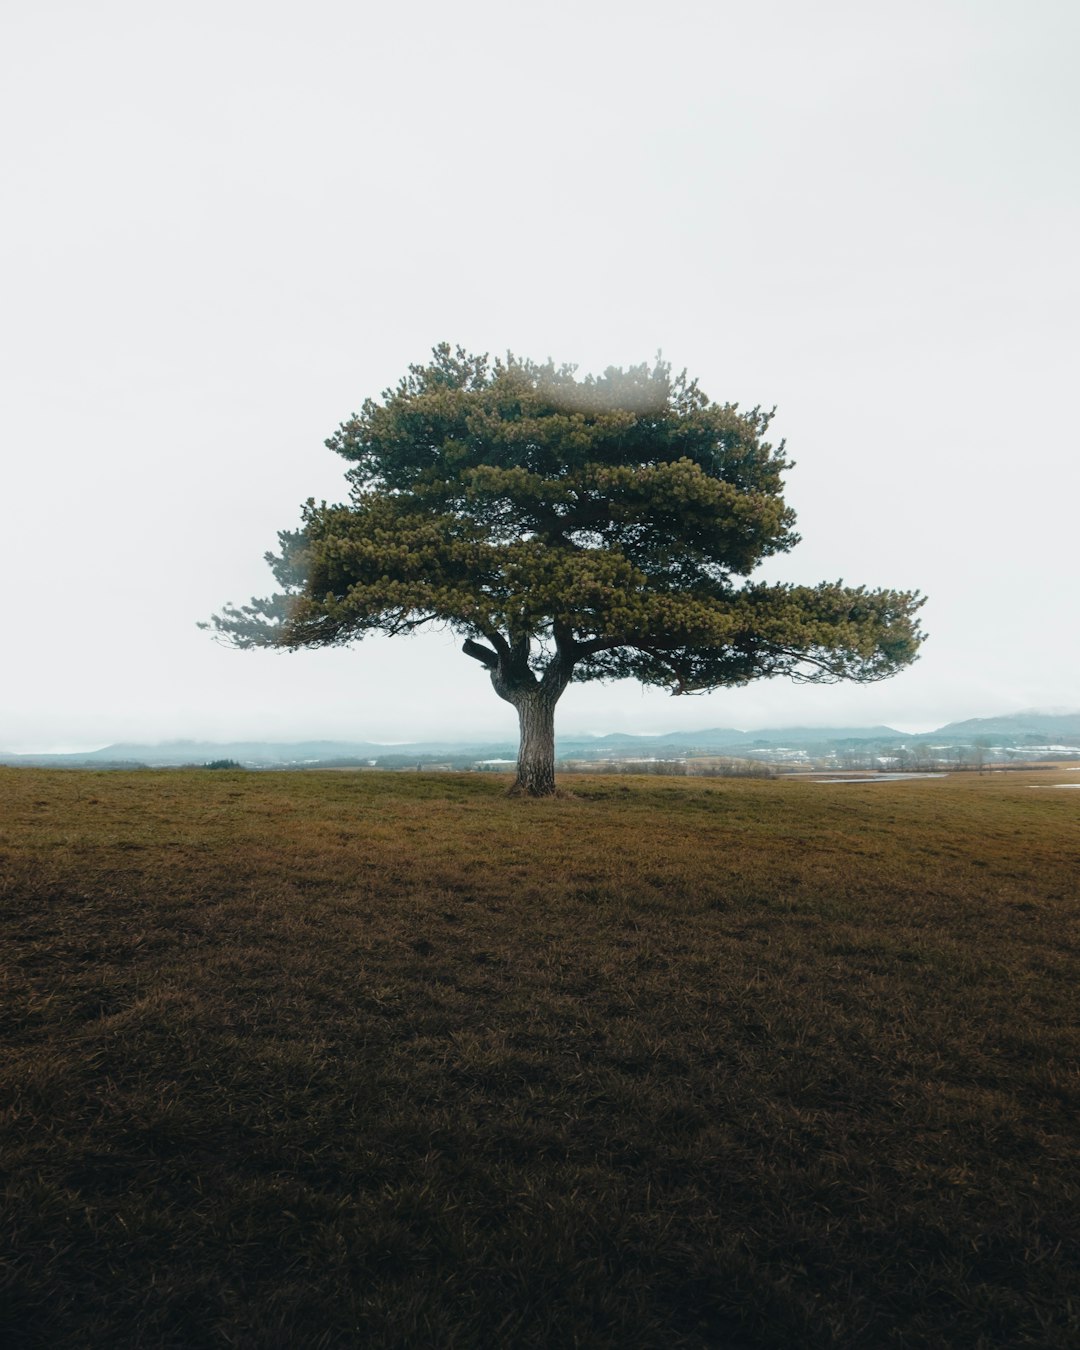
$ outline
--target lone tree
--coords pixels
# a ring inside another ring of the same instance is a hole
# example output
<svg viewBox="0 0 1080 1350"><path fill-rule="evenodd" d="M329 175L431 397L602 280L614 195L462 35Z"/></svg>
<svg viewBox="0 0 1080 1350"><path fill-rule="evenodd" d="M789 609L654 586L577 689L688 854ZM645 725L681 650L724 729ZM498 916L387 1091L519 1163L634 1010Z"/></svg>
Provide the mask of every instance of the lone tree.
<svg viewBox="0 0 1080 1350"><path fill-rule="evenodd" d="M915 616L922 601L916 592L754 583L744 580L763 559L794 547L794 514L781 500L784 448L764 440L771 414L711 402L696 385L661 361L578 380L575 368L514 358L492 361L443 344L378 401L369 400L325 444L350 462L348 504L306 503L300 529L279 534L280 553L266 555L282 591L212 617L212 626L234 646L312 647L349 644L372 632L397 635L432 624L446 624L464 638L462 651L485 669L497 694L517 708L521 737L514 792L536 797L554 793L554 710L570 681L628 678L686 695L782 674L815 682L881 680L914 661L922 637Z"/></svg>

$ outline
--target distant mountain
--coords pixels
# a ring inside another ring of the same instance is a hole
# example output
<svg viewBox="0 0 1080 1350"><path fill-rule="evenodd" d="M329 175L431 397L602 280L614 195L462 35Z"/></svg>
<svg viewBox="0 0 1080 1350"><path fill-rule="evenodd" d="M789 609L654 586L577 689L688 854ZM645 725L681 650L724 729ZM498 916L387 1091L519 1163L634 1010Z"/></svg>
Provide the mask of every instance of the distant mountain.
<svg viewBox="0 0 1080 1350"><path fill-rule="evenodd" d="M391 767L420 760L455 763L517 757L517 740L509 737L502 741L419 742L403 744L325 741L281 742L257 741L233 742L178 741L155 744L115 743L97 750L67 754L18 755L0 752L0 763L60 767L115 767L124 766L167 767L202 764L227 758L251 767L302 767L316 764L377 763ZM616 733L601 737L586 735L558 737L557 752L562 757L600 759L619 757L735 752L753 744L752 735L733 729L715 729L699 732L676 732L664 735L639 735Z"/></svg>
<svg viewBox="0 0 1080 1350"><path fill-rule="evenodd" d="M908 739L904 733L889 727L881 725L868 727L838 727L834 728L803 727L768 728L748 733L748 739L751 744L761 741L779 746L802 747L810 745L826 745L854 741L861 742L886 740L892 743Z"/></svg>
<svg viewBox="0 0 1080 1350"><path fill-rule="evenodd" d="M936 736L969 739L987 737L1025 738L1034 736L1048 742L1055 739L1080 737L1080 712L1060 713L1023 712L994 717L969 719L948 724L932 734Z"/></svg>
<svg viewBox="0 0 1080 1350"><path fill-rule="evenodd" d="M0 752L0 763L62 766L111 766L133 764L149 767L174 767L182 765L199 765L217 760L231 759L245 765L259 767L282 767L334 762L366 762L405 754L411 759L421 756L443 758L450 754L482 757L490 751L492 755L506 749L506 745L425 743L394 745L366 742L344 742L320 740L297 742L248 741L236 742L175 741L155 744L117 743L92 751L63 754L16 755Z"/></svg>
<svg viewBox="0 0 1080 1350"><path fill-rule="evenodd" d="M751 750L769 747L800 748L810 746L827 747L856 741L860 743L884 740L893 743L905 739L903 733L887 727L849 728L823 728L791 727L745 731L729 728L717 728L646 735L616 733L600 737L558 737L557 746L560 754L598 758L614 755L638 754L655 757L665 751L680 753L744 754Z"/></svg>
<svg viewBox="0 0 1080 1350"><path fill-rule="evenodd" d="M921 745L971 746L986 739L1000 745L1045 745L1080 740L1080 713L1045 713L1031 712L954 722L929 733L912 736L886 726L854 727L782 727L743 731L729 727L646 735L616 732L603 736L568 735L557 738L557 754L562 758L595 760L643 758L675 758L692 754L746 756L784 750L823 755L844 750ZM404 744L315 740L294 742L250 741L236 742L174 741L157 744L119 743L84 753L20 755L0 752L0 764L66 767L174 767L230 759L252 768L282 768L340 764L371 764L392 767L428 762L465 767L481 760L514 759L517 752L516 739L509 736L499 741L420 742Z"/></svg>
<svg viewBox="0 0 1080 1350"><path fill-rule="evenodd" d="M604 736L557 736L558 753L565 755L582 753L594 758L614 754L639 753L652 756L661 747L677 748L683 751L694 749L718 749L751 745L754 734L730 728L715 728L701 731L684 731L655 734L612 733Z"/></svg>
<svg viewBox="0 0 1080 1350"><path fill-rule="evenodd" d="M366 742L348 743L327 740L294 742L251 741L222 743L182 740L151 745L128 743L113 744L88 754L87 758L94 760L137 760L149 765L199 764L216 759L229 758L246 763L261 763L304 762L351 756L368 758L387 749Z"/></svg>
<svg viewBox="0 0 1080 1350"><path fill-rule="evenodd" d="M564 739L577 743L604 746L627 744L644 745L661 741L690 743L702 740L714 741L721 740L745 741L750 733L732 728L713 728L708 730L692 731L678 731L658 734L612 733L601 736L572 736Z"/></svg>

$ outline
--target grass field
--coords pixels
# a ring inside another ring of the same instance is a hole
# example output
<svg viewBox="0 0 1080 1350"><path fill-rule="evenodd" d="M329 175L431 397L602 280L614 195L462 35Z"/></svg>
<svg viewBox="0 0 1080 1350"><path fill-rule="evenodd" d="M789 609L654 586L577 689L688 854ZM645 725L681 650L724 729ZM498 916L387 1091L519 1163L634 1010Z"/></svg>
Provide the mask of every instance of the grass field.
<svg viewBox="0 0 1080 1350"><path fill-rule="evenodd" d="M1074 1347L1080 1343L1080 1130L1077 1027L1080 793L1031 789L1055 775L1014 773L876 784L573 777L568 799L510 802L496 776L315 773L18 771L0 769L0 906L3 929L0 1341L5 1347L298 1347L729 1347L734 1350L840 1347Z"/></svg>

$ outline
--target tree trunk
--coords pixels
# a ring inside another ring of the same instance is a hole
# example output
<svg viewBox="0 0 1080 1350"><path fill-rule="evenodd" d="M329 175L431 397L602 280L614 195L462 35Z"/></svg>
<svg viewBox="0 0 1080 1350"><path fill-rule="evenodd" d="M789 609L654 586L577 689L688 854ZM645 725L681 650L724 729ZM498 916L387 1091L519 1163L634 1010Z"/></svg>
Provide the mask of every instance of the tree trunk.
<svg viewBox="0 0 1080 1350"><path fill-rule="evenodd" d="M554 714L558 693L552 698L551 691L538 687L521 693L514 700L519 716L520 739L516 778L511 790L511 794L538 797L552 795L556 792L555 769Z"/></svg>
<svg viewBox="0 0 1080 1350"><path fill-rule="evenodd" d="M571 634L556 633L556 650L539 679L529 665L530 638L525 634L512 643L498 634L489 635L493 646L488 647L471 639L465 641L462 651L486 667L496 694L516 708L519 718L520 738L516 780L510 790L510 795L539 797L556 794L555 770L554 712L557 703L572 677L576 654Z"/></svg>

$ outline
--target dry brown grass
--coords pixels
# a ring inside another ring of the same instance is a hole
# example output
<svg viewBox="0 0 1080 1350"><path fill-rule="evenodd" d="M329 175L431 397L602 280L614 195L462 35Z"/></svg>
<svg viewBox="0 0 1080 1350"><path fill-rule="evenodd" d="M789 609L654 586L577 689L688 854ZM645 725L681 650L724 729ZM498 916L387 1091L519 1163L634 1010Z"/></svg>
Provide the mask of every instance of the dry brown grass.
<svg viewBox="0 0 1080 1350"><path fill-rule="evenodd" d="M514 803L494 776L0 771L0 890L4 929L2 1148L6 1258L0 1330L11 1347L598 1346L625 1347L1071 1347L1077 1343L1077 986L1080 793L1030 790L1047 775L1006 774L879 784L573 778L571 799Z"/></svg>

